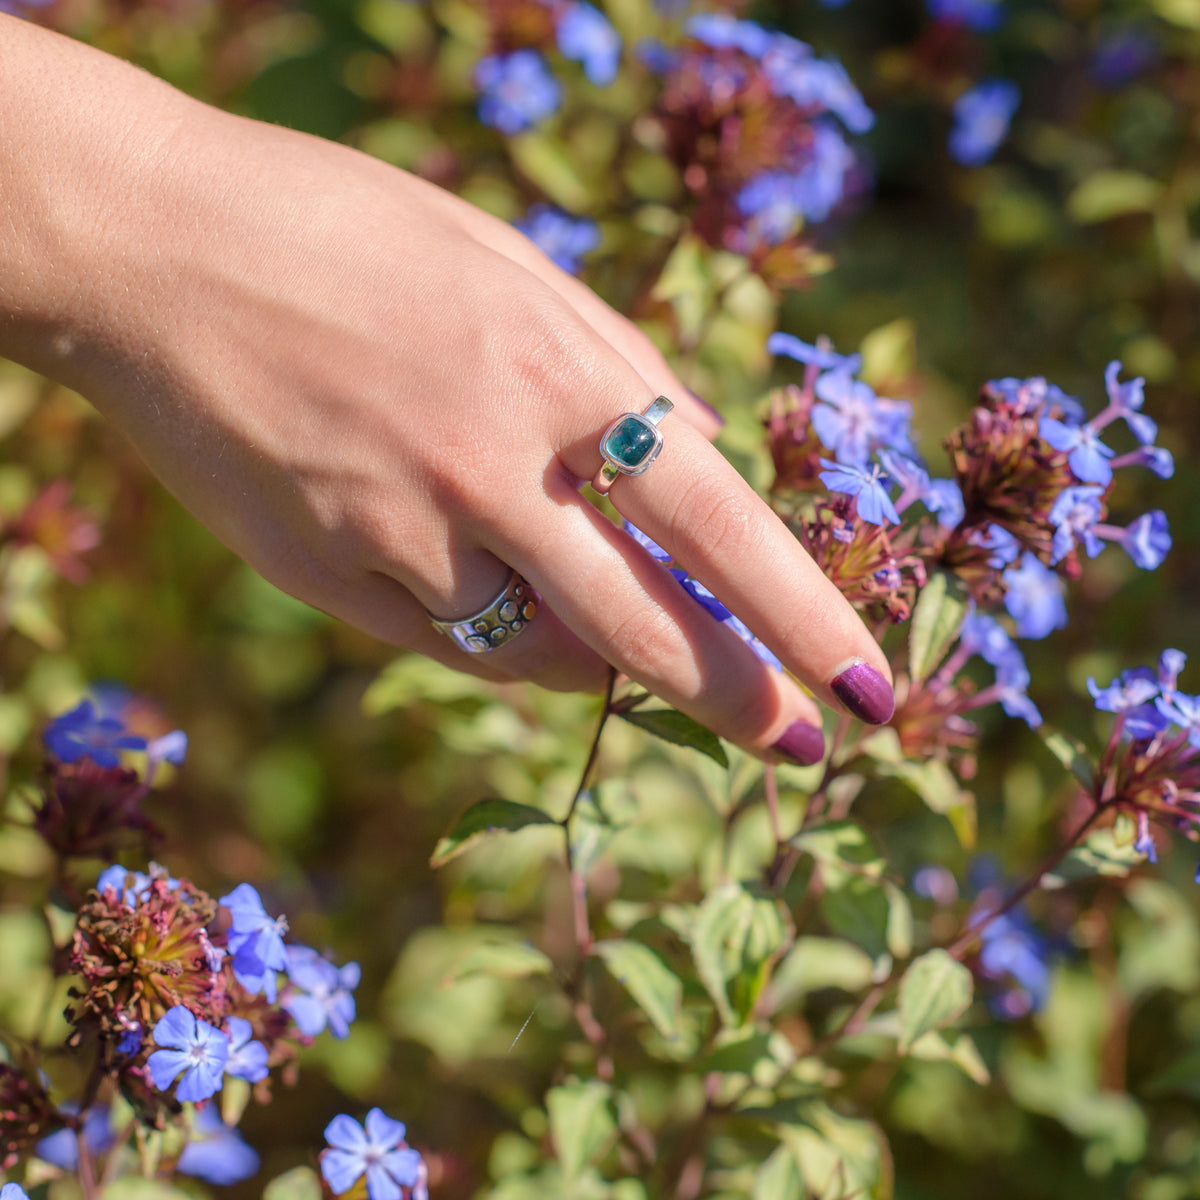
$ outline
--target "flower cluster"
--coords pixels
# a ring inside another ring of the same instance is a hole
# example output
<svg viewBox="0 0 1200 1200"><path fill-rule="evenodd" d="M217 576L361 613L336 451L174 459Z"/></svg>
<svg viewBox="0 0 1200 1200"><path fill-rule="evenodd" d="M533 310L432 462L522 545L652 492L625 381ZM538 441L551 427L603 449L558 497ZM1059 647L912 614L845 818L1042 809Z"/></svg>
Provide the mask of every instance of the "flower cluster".
<svg viewBox="0 0 1200 1200"><path fill-rule="evenodd" d="M245 882L217 901L184 879L176 879L154 865L146 875L117 866L106 869L78 913L69 966L79 978L68 1017L74 1027L73 1044L95 1040L101 1065L144 1119L157 1123L180 1103L203 1103L221 1091L227 1077L262 1086L273 1068L293 1064L297 1048L326 1029L344 1039L355 1016L354 990L359 978L357 963L338 967L307 946L285 944L286 920L268 915L256 890ZM215 1127L202 1129L204 1144L232 1136Z"/></svg>
<svg viewBox="0 0 1200 1200"><path fill-rule="evenodd" d="M187 753L187 736L180 730L171 730L154 706L119 687L101 686L72 709L51 721L42 734L48 756L42 777L40 801L34 812L35 829L61 858L92 857L113 858L124 847L156 840L159 830L141 808L163 764L181 765ZM140 770L128 764L134 755L142 756Z"/></svg>

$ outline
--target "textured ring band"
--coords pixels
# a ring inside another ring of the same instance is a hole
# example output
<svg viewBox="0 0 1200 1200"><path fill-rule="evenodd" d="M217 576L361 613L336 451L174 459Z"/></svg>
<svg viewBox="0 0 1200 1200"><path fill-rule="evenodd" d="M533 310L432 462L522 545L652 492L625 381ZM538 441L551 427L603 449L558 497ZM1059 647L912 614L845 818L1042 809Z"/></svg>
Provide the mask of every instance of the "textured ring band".
<svg viewBox="0 0 1200 1200"><path fill-rule="evenodd" d="M600 441L600 452L605 461L593 481L593 489L602 494L606 493L619 475L639 475L646 471L663 448L663 436L658 424L674 407L673 402L664 396L658 396L642 414L629 412L620 416L607 428Z"/></svg>
<svg viewBox="0 0 1200 1200"><path fill-rule="evenodd" d="M540 598L535 589L514 569L505 587L493 601L473 616L454 621L442 620L427 613L434 628L449 638L461 649L468 653L485 653L508 643L523 631L536 613Z"/></svg>

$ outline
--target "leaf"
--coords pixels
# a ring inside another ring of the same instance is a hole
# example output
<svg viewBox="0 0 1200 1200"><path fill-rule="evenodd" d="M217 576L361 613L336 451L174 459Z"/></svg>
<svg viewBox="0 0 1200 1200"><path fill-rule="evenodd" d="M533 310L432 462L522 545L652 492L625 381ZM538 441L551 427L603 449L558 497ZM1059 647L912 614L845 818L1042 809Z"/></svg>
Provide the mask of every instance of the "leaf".
<svg viewBox="0 0 1200 1200"><path fill-rule="evenodd" d="M1048 750L1070 771L1086 790L1091 792L1094 786L1094 776L1091 754L1085 744L1067 733L1043 724L1035 731L1041 739Z"/></svg>
<svg viewBox="0 0 1200 1200"><path fill-rule="evenodd" d="M457 962L444 978L447 984L455 983L475 975L485 975L492 978L526 978L532 975L546 975L553 971L553 963L546 954L526 942L512 941L482 942L470 949L461 961Z"/></svg>
<svg viewBox="0 0 1200 1200"><path fill-rule="evenodd" d="M756 1171L752 1200L805 1200L805 1184L795 1153L791 1146L780 1144Z"/></svg>
<svg viewBox="0 0 1200 1200"><path fill-rule="evenodd" d="M931 1031L914 1041L908 1050L910 1057L924 1061L945 1062L956 1066L969 1078L981 1085L986 1085L990 1080L990 1073L972 1039L966 1034L961 1034L952 1046L941 1032Z"/></svg>
<svg viewBox="0 0 1200 1200"><path fill-rule="evenodd" d="M1043 877L1040 886L1049 889L1060 887L1079 880L1101 876L1120 878L1127 876L1133 868L1145 863L1145 855L1136 849L1132 837L1122 838L1114 827L1093 831L1081 844L1077 846L1050 872Z"/></svg>
<svg viewBox="0 0 1200 1200"><path fill-rule="evenodd" d="M1067 199L1067 212L1074 221L1084 224L1100 222L1121 216L1152 211L1161 196L1162 184L1138 172L1129 170L1109 170L1097 172L1078 186Z"/></svg>
<svg viewBox="0 0 1200 1200"><path fill-rule="evenodd" d="M1152 8L1164 19L1182 27L1196 30L1200 30L1200 0L1152 0Z"/></svg>
<svg viewBox="0 0 1200 1200"><path fill-rule="evenodd" d="M700 979L714 1001L723 1024L730 1026L736 1023L725 983L736 973L741 961L741 953L753 915L753 899L738 883L724 884L709 894L695 912L690 932L691 949Z"/></svg>
<svg viewBox="0 0 1200 1200"><path fill-rule="evenodd" d="M901 1029L898 1050L906 1054L914 1042L925 1034L949 1025L966 1011L972 1000L973 982L970 970L943 949L934 949L921 956L910 965L900 983L899 1002Z"/></svg>
<svg viewBox="0 0 1200 1200"><path fill-rule="evenodd" d="M958 634L967 611L968 597L960 582L946 572L937 572L931 576L919 595L912 613L909 638L909 669L914 681L923 680L933 673L942 660L950 644Z"/></svg>
<svg viewBox="0 0 1200 1200"><path fill-rule="evenodd" d="M533 825L558 825L545 811L525 805L500 799L487 799L471 805L459 818L448 834L439 840L430 859L430 866L436 868L442 866L466 849L471 842L488 833L515 832Z"/></svg>
<svg viewBox="0 0 1200 1200"><path fill-rule="evenodd" d="M319 1177L310 1167L300 1166L279 1175L264 1188L262 1200L321 1200L322 1190Z"/></svg>
<svg viewBox="0 0 1200 1200"><path fill-rule="evenodd" d="M597 1081L584 1083L576 1081L550 1090L545 1097L550 1128L563 1174L568 1181L577 1177L585 1166L598 1154L615 1131L616 1125L610 1104L610 1094L607 1086Z"/></svg>
<svg viewBox="0 0 1200 1200"><path fill-rule="evenodd" d="M793 837L792 844L796 849L809 854L822 864L839 866L849 864L874 875L881 874L884 864L883 859L863 828L854 822L847 820L815 826Z"/></svg>
<svg viewBox="0 0 1200 1200"><path fill-rule="evenodd" d="M682 985L676 976L653 950L639 943L625 940L606 940L595 944L592 951L602 959L608 970L624 987L662 1035L670 1039L678 1038L682 1004Z"/></svg>
<svg viewBox="0 0 1200 1200"><path fill-rule="evenodd" d="M520 172L537 185L548 198L567 211L577 213L587 212L595 202L587 183L581 178L574 160L560 143L541 133L530 133L507 139L508 152Z"/></svg>
<svg viewBox="0 0 1200 1200"><path fill-rule="evenodd" d="M820 908L823 917L834 931L860 947L875 961L888 951L887 934L891 905L880 883L858 876L850 876L839 887L827 889L821 897Z"/></svg>
<svg viewBox="0 0 1200 1200"><path fill-rule="evenodd" d="M728 768L729 762L725 750L717 736L685 714L672 709L657 709L651 710L635 709L628 712L618 713L624 720L671 744L693 748L708 756L723 767Z"/></svg>
<svg viewBox="0 0 1200 1200"><path fill-rule="evenodd" d="M722 1035L717 1045L694 1064L698 1074L714 1071L749 1074L762 1062L774 1061L772 1046L775 1035L766 1032L750 1030L736 1032L731 1035Z"/></svg>

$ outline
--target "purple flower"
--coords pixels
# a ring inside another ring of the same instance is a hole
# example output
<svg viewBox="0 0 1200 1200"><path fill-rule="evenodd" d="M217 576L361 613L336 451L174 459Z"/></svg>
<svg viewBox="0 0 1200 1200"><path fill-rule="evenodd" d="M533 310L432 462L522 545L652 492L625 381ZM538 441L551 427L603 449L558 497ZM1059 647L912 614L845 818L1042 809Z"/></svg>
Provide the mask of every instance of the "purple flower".
<svg viewBox="0 0 1200 1200"><path fill-rule="evenodd" d="M114 768L120 765L120 751L125 750L146 750L146 740L139 736L129 734L123 721L115 717L104 715L90 699L84 699L76 707L54 719L43 732L43 740L49 752L62 763L75 763L86 756L102 768Z"/></svg>
<svg viewBox="0 0 1200 1200"><path fill-rule="evenodd" d="M224 1069L229 1053L229 1038L218 1029L198 1018L184 1006L178 1005L168 1010L153 1029L153 1041L162 1048L149 1055L147 1066L155 1086L160 1090L167 1090L182 1072L182 1076L176 1091L176 1098L182 1102L206 1100L220 1090Z"/></svg>
<svg viewBox="0 0 1200 1200"><path fill-rule="evenodd" d="M995 79L983 82L962 95L954 104L953 113L955 123L949 138L950 151L956 160L967 166L979 166L989 161L1007 135L1012 118L1020 102L1019 89L1011 82Z"/></svg>
<svg viewBox="0 0 1200 1200"><path fill-rule="evenodd" d="M357 1014L353 992L360 980L361 972L357 962L350 962L339 968L307 946L289 946L288 951L288 976L295 990L285 997L283 1005L303 1035L315 1038L327 1025L334 1038L345 1039Z"/></svg>
<svg viewBox="0 0 1200 1200"><path fill-rule="evenodd" d="M832 491L856 496L856 512L862 520L872 524L881 525L887 522L899 524L900 518L886 489L881 469L877 464L868 472L864 468L833 462L821 457L820 464L827 469L819 473L822 482Z"/></svg>
<svg viewBox="0 0 1200 1200"><path fill-rule="evenodd" d="M230 910L233 921L227 943L235 975L240 983L252 993L263 992L272 1003L276 993L275 973L287 969L287 957L282 935L287 929L286 917L272 918L267 914L256 890L249 883L243 883L218 901Z"/></svg>
<svg viewBox="0 0 1200 1200"><path fill-rule="evenodd" d="M1127 27L1108 34L1100 40L1091 58L1090 74L1101 87L1111 90L1119 89L1147 71L1156 64L1159 54L1158 41L1148 31L1135 27Z"/></svg>
<svg viewBox="0 0 1200 1200"><path fill-rule="evenodd" d="M253 1028L249 1020L235 1016L229 1016L226 1021L227 1033L229 1040L229 1051L224 1070L226 1075L240 1078L252 1083L262 1081L268 1074L268 1051L264 1044L253 1039Z"/></svg>
<svg viewBox="0 0 1200 1200"><path fill-rule="evenodd" d="M41 1160L64 1171L73 1172L78 1169L78 1136L75 1129L63 1128L37 1142L33 1154ZM105 1154L116 1143L116 1134L110 1126L110 1109L108 1105L100 1105L90 1110L83 1122L82 1133L90 1154L95 1157ZM78 1105L69 1101L59 1106L60 1110L73 1115L78 1112Z"/></svg>
<svg viewBox="0 0 1200 1200"><path fill-rule="evenodd" d="M802 363L815 366L821 370L834 370L851 375L855 374L861 366L862 358L858 354L847 356L836 353L832 348L822 349L808 344L790 334L776 331L767 338L766 348L771 355L782 355Z"/></svg>
<svg viewBox="0 0 1200 1200"><path fill-rule="evenodd" d="M1043 417L1039 423L1039 435L1055 449L1068 454L1068 463L1075 477L1082 482L1107 486L1112 480L1112 468L1108 460L1114 457L1114 452L1100 441L1098 432L1089 424L1071 426L1051 417Z"/></svg>
<svg viewBox="0 0 1200 1200"><path fill-rule="evenodd" d="M1172 541L1166 516L1161 510L1153 510L1138 518L1123 530L1119 531L1115 536L1138 568L1154 571L1161 564L1172 545Z"/></svg>
<svg viewBox="0 0 1200 1200"><path fill-rule="evenodd" d="M1025 552L1019 566L1013 566L1004 571L1002 578L1006 588L1005 607L1016 623L1017 635L1024 638L1041 639L1054 630L1068 624L1062 582L1052 570L1041 563L1032 553Z"/></svg>
<svg viewBox="0 0 1200 1200"><path fill-rule="evenodd" d="M1103 542L1093 529L1101 521L1103 488L1090 485L1064 488L1049 512L1049 521L1055 528L1052 545L1055 564L1066 557L1078 543L1082 543L1088 556L1095 557L1103 548Z"/></svg>
<svg viewBox="0 0 1200 1200"><path fill-rule="evenodd" d="M1187 739L1190 745L1200 748L1200 697L1189 695L1176 691L1167 696L1160 696L1155 701L1155 705L1162 716L1187 734Z"/></svg>
<svg viewBox="0 0 1200 1200"><path fill-rule="evenodd" d="M590 82L599 87L608 86L615 80L619 66L622 43L620 36L606 17L591 4L581 2L570 5L560 18L557 29L557 45L564 57L581 63Z"/></svg>
<svg viewBox="0 0 1200 1200"><path fill-rule="evenodd" d="M927 6L934 19L959 22L978 32L984 33L993 31L1000 25L1004 17L1002 0L927 0Z"/></svg>
<svg viewBox="0 0 1200 1200"><path fill-rule="evenodd" d="M814 405L811 414L812 426L818 437L840 463L864 467L873 449L887 447L906 454L912 451L909 429L911 418L911 404L877 397L869 385L854 379L845 371L829 371L816 380L815 392L821 403Z"/></svg>
<svg viewBox="0 0 1200 1200"><path fill-rule="evenodd" d="M558 266L569 274L578 274L581 268L581 258L599 246L600 236L596 223L588 218L575 217L549 205L539 203L532 206L524 217L515 223L515 227L532 240L537 247Z"/></svg>
<svg viewBox="0 0 1200 1200"><path fill-rule="evenodd" d="M548 117L558 109L561 99L561 88L542 56L533 49L520 49L509 54L486 56L476 65L474 80L480 89L479 116L484 123L509 136L517 134Z"/></svg>
<svg viewBox="0 0 1200 1200"><path fill-rule="evenodd" d="M406 1128L403 1123L390 1119L377 1107L366 1114L365 1127L346 1114L337 1115L326 1128L325 1136L330 1148L321 1153L320 1162L322 1176L336 1195L345 1194L365 1173L369 1200L401 1200L401 1188L414 1186L420 1178L421 1155L404 1143Z"/></svg>
<svg viewBox="0 0 1200 1200"><path fill-rule="evenodd" d="M245 1142L237 1129L225 1125L216 1106L208 1105L196 1112L191 1125L191 1140L182 1152L175 1166L179 1172L218 1185L228 1185L244 1181L257 1173L260 1163L259 1154Z"/></svg>

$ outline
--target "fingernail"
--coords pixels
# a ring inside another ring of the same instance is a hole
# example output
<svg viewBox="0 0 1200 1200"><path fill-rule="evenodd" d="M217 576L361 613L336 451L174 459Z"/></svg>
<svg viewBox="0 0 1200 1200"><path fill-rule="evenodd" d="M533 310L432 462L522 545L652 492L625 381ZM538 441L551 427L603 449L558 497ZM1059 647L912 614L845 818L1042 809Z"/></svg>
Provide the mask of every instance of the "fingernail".
<svg viewBox="0 0 1200 1200"><path fill-rule="evenodd" d="M894 713L895 699L893 689L876 669L864 661L857 661L834 678L830 686L832 691L851 713L864 722L878 725L886 723Z"/></svg>
<svg viewBox="0 0 1200 1200"><path fill-rule="evenodd" d="M723 428L726 424L726 421L719 411L696 393L690 389L687 389L690 396L716 420Z"/></svg>
<svg viewBox="0 0 1200 1200"><path fill-rule="evenodd" d="M801 766L809 766L821 761L825 752L825 744L822 730L816 726L803 721L797 720L791 724L774 744L772 749L794 763Z"/></svg>

